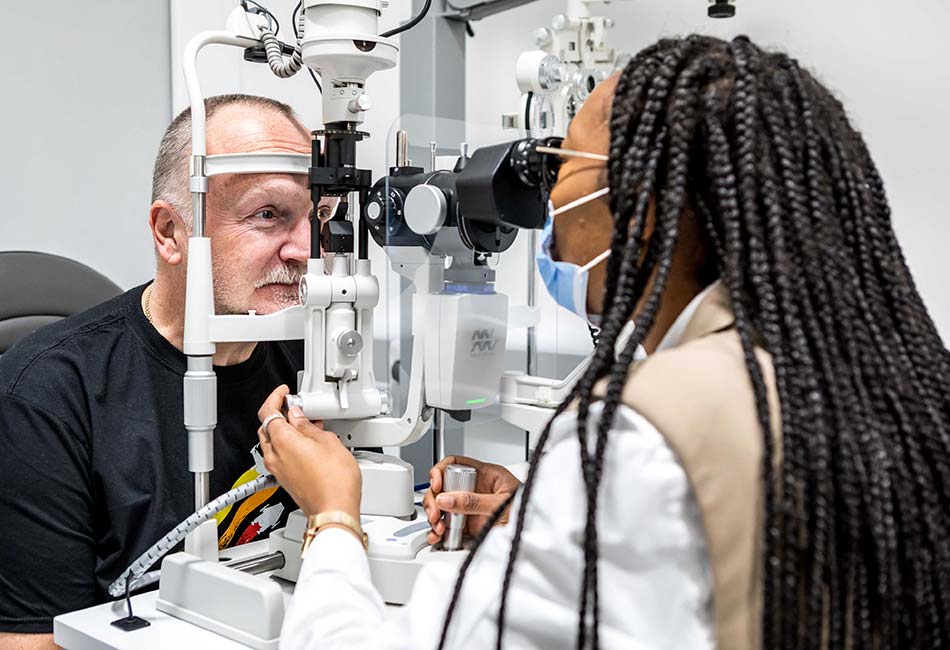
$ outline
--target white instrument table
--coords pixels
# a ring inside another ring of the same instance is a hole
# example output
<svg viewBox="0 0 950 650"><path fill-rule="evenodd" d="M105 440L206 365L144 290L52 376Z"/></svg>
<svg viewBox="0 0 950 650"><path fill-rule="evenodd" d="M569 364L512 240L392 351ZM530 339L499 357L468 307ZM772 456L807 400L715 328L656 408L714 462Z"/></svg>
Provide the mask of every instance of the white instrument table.
<svg viewBox="0 0 950 650"><path fill-rule="evenodd" d="M155 590L132 597L133 614L150 622L148 627L128 632L111 625L112 621L126 616L126 603L124 599L61 615L54 619L54 641L67 650L178 650L196 648L204 650L249 650L246 646L159 611L154 608L159 591ZM279 581L288 599L294 589L292 583ZM386 604L387 614L398 610L399 606Z"/></svg>
<svg viewBox="0 0 950 650"><path fill-rule="evenodd" d="M124 631L112 625L112 621L126 616L126 603L124 599L96 606L59 616L54 619L54 641L68 650L153 650L173 648L201 648L205 650L246 650L246 646L156 610L155 605L159 592L156 590L132 597L133 614L150 622L149 626L138 630Z"/></svg>

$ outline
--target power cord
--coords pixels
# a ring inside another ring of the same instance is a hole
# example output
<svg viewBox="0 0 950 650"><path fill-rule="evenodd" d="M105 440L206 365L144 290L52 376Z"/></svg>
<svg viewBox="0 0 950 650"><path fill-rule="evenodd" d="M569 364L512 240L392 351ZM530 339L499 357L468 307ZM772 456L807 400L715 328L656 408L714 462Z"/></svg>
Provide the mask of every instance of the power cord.
<svg viewBox="0 0 950 650"><path fill-rule="evenodd" d="M408 22L398 27L383 33L380 36L387 38L409 30L418 24L427 14L431 6L431 0L426 0L426 1L422 9L418 15Z"/></svg>
<svg viewBox="0 0 950 650"><path fill-rule="evenodd" d="M272 32L275 37L279 34L280 26L279 22L276 17L272 12L255 0L241 0L241 7L248 13L258 15L264 15L268 20L268 29ZM248 6L249 3L254 6Z"/></svg>
<svg viewBox="0 0 950 650"><path fill-rule="evenodd" d="M302 6L302 0L295 6L292 15L292 22L295 34L299 40L301 35L298 29L298 20L297 16ZM308 72L311 77L318 88L318 89L322 96L323 91L321 82L311 68L307 67Z"/></svg>
<svg viewBox="0 0 950 650"><path fill-rule="evenodd" d="M149 621L133 615L131 600L131 585L132 581L131 576L127 576L125 582L125 595L127 611L127 616L111 622L112 625L124 631L128 632L144 628L150 626Z"/></svg>

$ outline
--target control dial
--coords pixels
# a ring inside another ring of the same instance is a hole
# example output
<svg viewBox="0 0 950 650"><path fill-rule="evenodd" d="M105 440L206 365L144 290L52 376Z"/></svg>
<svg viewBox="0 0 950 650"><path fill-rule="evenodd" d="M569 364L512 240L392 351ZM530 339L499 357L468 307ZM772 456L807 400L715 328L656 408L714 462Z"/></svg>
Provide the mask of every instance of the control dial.
<svg viewBox="0 0 950 650"><path fill-rule="evenodd" d="M369 228L379 233L391 236L398 233L404 222L404 195L399 189L392 187L387 191L384 185L378 188L371 193L364 208L364 216Z"/></svg>

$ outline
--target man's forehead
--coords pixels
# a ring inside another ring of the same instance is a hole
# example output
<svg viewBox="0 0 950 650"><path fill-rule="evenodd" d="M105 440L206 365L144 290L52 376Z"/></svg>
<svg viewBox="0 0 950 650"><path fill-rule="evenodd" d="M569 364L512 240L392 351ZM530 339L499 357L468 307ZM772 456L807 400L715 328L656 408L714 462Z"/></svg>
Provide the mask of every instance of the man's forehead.
<svg viewBox="0 0 950 650"><path fill-rule="evenodd" d="M265 189L278 188L286 185L288 181L298 185L306 186L307 182L307 175L303 174L269 173L229 174L225 174L218 177L225 181L222 186L230 188L242 187L248 189L258 187Z"/></svg>
<svg viewBox="0 0 950 650"><path fill-rule="evenodd" d="M227 204L233 204L245 198L251 198L258 195L263 198L269 195L277 194L288 199L299 200L305 197L310 198L306 183L307 179L306 175L301 174L297 175L270 173L260 173L258 174L230 174L214 177L212 181L212 187L216 194Z"/></svg>
<svg viewBox="0 0 950 650"><path fill-rule="evenodd" d="M310 153L310 134L302 125L275 110L237 104L220 107L209 119L207 127L207 146L209 155L231 153L263 152L268 151L306 154Z"/></svg>
<svg viewBox="0 0 950 650"><path fill-rule="evenodd" d="M214 177L212 181L216 186L216 193L224 204L230 206L244 199L268 199L277 194L286 201L291 200L296 201L305 200L309 201L310 196L307 184L307 176L303 174L293 174L262 173L258 174L231 174ZM339 201L338 197L322 197L319 203L319 207L335 208Z"/></svg>

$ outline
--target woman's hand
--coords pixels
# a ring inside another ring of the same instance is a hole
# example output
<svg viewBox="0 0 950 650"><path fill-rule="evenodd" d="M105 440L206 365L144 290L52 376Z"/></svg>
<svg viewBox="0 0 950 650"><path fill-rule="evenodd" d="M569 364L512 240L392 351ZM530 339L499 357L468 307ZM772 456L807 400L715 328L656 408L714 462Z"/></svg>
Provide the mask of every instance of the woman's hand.
<svg viewBox="0 0 950 650"><path fill-rule="evenodd" d="M445 531L445 525L442 516L443 511L469 515L466 519L465 531L471 535L476 535L487 522L490 516L506 499L520 487L520 481L504 467L461 456L447 456L429 471L430 487L423 499L423 505L426 511L428 520L432 528L428 535L428 542L433 545L441 539ZM459 464L474 467L477 472L474 492L462 492L442 493L444 469L451 464ZM510 504L497 523L501 525L507 523L510 509Z"/></svg>
<svg viewBox="0 0 950 650"><path fill-rule="evenodd" d="M341 510L359 520L361 493L361 474L353 454L344 447L336 435L323 429L322 422L310 422L299 408L292 407L286 420L282 417L273 419L268 423L266 434L262 426L258 431L265 466L288 492L305 514L311 515L330 510ZM275 413L279 413L290 388L283 384L269 396L257 414L261 421Z"/></svg>

